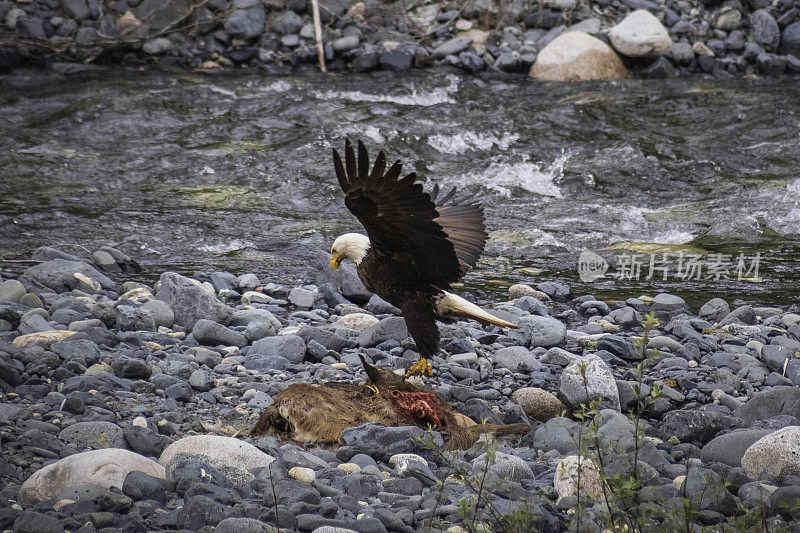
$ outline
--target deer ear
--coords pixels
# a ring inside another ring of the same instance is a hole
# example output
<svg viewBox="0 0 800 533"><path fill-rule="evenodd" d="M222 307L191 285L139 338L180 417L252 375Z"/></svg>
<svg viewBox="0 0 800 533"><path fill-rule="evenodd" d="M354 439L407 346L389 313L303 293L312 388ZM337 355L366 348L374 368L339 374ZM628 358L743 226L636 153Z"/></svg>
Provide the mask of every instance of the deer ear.
<svg viewBox="0 0 800 533"><path fill-rule="evenodd" d="M375 367L366 362L365 358L359 354L360 359L363 367L370 381L374 384L380 383L381 379L381 375L379 370Z"/></svg>

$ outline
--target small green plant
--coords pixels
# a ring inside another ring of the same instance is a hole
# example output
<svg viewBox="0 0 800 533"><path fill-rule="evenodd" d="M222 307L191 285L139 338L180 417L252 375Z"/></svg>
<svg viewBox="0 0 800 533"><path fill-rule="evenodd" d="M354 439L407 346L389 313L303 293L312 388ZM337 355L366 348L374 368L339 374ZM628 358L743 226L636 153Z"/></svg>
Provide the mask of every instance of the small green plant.
<svg viewBox="0 0 800 533"><path fill-rule="evenodd" d="M441 523L436 517L436 512L440 507L444 492L445 484L450 480L463 484L471 494L459 500L456 513L461 527L469 533L516 533L522 531L536 531L535 524L540 518L535 512L530 502L522 502L513 512L504 514L493 504L490 497L496 488L507 479L498 479L494 485L490 487L488 474L491 466L495 463L498 444L493 434L487 434L478 441L483 450L484 460L481 470L471 476L460 463L462 451L445 452L436 441L433 432L430 428L425 436L417 439L417 443L423 448L430 450L439 457L446 466L446 475L436 483L438 489L432 514L427 523L427 531Z"/></svg>

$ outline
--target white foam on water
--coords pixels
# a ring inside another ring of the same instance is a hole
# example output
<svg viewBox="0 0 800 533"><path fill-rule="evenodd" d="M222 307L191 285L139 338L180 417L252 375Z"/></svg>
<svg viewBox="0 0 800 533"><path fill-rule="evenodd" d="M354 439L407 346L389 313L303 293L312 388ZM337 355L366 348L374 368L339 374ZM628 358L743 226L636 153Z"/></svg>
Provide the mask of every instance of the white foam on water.
<svg viewBox="0 0 800 533"><path fill-rule="evenodd" d="M236 98L237 96L235 92L233 91L216 86L212 85L207 86L211 92L217 93L226 96Z"/></svg>
<svg viewBox="0 0 800 533"><path fill-rule="evenodd" d="M477 184L509 197L514 189L521 189L542 196L557 198L563 198L562 192L557 184L563 177L565 163L570 157L570 153L563 153L549 165L543 168L540 164L528 161L495 163L485 170L479 173L470 173L462 175L457 181L464 184Z"/></svg>
<svg viewBox="0 0 800 533"><path fill-rule="evenodd" d="M276 93L282 93L287 91L292 88L292 84L284 80L280 80L267 85L268 86L259 87L259 92Z"/></svg>
<svg viewBox="0 0 800 533"><path fill-rule="evenodd" d="M373 125L366 125L366 126L355 124L348 124L342 127L338 130L345 136L351 136L362 139L367 138L380 145L385 143L387 137L383 134L381 132L379 128ZM389 137L393 137L393 135L389 133Z"/></svg>
<svg viewBox="0 0 800 533"><path fill-rule="evenodd" d="M402 105L426 107L446 103L456 103L451 94L457 93L459 86L459 79L453 75L447 76L448 86L436 88L432 90L419 90L412 85L409 93L400 95L392 94L373 94L360 91L312 91L313 96L325 100L333 100L338 99L359 102L374 102L393 103Z"/></svg>
<svg viewBox="0 0 800 533"><path fill-rule="evenodd" d="M254 246L252 243L238 239L234 239L231 241L212 244L207 244L200 247L201 252L216 253L220 254L244 249L245 248Z"/></svg>
<svg viewBox="0 0 800 533"><path fill-rule="evenodd" d="M490 133L479 133L468 131L450 135L448 134L437 134L428 138L427 143L440 153L445 154L460 154L470 150L485 151L491 149L495 144L503 151L507 150L509 146L519 139L519 135L515 133L504 133L500 136Z"/></svg>

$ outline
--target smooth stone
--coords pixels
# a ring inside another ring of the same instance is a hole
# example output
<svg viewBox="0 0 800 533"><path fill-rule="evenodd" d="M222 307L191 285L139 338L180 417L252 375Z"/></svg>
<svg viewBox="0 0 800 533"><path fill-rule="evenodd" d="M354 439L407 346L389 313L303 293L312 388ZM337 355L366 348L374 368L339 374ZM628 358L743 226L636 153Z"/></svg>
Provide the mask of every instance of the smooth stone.
<svg viewBox="0 0 800 533"><path fill-rule="evenodd" d="M213 292L213 287L209 290L197 282L174 272L165 272L160 275L160 289L156 295L157 299L165 302L173 310L175 323L189 329L193 328L196 322L201 319L208 319L224 325L230 321L233 313L232 309L218 300Z"/></svg>
<svg viewBox="0 0 800 533"><path fill-rule="evenodd" d="M604 42L592 36L582 32L569 32L556 37L540 51L530 70L530 76L540 80L553 81L572 81L627 78L629 73L615 52Z"/></svg>
<svg viewBox="0 0 800 533"><path fill-rule="evenodd" d="M752 444L745 452L741 460L741 464L747 475L753 479L758 479L765 471L773 480L780 481L788 475L800 476L800 456L798 452L800 448L800 426L787 426L763 437Z"/></svg>
<svg viewBox="0 0 800 533"><path fill-rule="evenodd" d="M121 488L128 473L134 470L139 470L155 477L163 478L165 474L163 466L131 451L113 448L89 451L68 456L37 471L22 484L18 497L20 502L32 504L55 496L68 486L79 484L96 484L104 486Z"/></svg>
<svg viewBox="0 0 800 533"><path fill-rule="evenodd" d="M511 396L511 400L522 408L526 415L529 419L544 422L552 418L560 416L567 408L555 395L543 389L532 387L523 387L515 391Z"/></svg>
<svg viewBox="0 0 800 533"><path fill-rule="evenodd" d="M609 40L614 48L622 54L631 57L658 57L667 54L670 50L672 42L667 31L654 15L648 11L640 9L629 14L609 32Z"/></svg>
<svg viewBox="0 0 800 533"><path fill-rule="evenodd" d="M24 348L34 343L40 342L49 348L51 346L57 342L61 341L77 333L76 331L62 330L56 330L52 331L46 331L27 334L15 338L12 345L17 348Z"/></svg>
<svg viewBox="0 0 800 533"><path fill-rule="evenodd" d="M231 467L252 470L257 468L268 467L275 459L270 455L263 452L251 444L235 438L213 435L198 435L183 438L170 444L162 453L159 459L159 464L167 468L179 453L186 453L201 456L208 461L211 466Z"/></svg>
<svg viewBox="0 0 800 533"><path fill-rule="evenodd" d="M560 499L577 494L578 482L580 478L581 493L586 495L595 500L599 499L602 494L602 488L599 469L593 460L588 457L581 457L570 455L559 461L555 469L553 485Z"/></svg>
<svg viewBox="0 0 800 533"><path fill-rule="evenodd" d="M598 355L591 354L580 358L566 367L561 376L559 386L559 392L573 409L578 407L581 403L588 405L590 401L597 399L601 400L601 405L619 411L620 407L619 393L613 373L606 363ZM584 378L580 371L581 365L585 365L585 374L586 384Z"/></svg>
<svg viewBox="0 0 800 533"><path fill-rule="evenodd" d="M336 325L359 331L362 331L379 323L379 320L372 315L364 313L352 313L340 317L336 323Z"/></svg>
<svg viewBox="0 0 800 533"><path fill-rule="evenodd" d="M59 434L59 439L66 443L74 446L78 449L90 448L94 449L103 448L125 448L125 443L122 428L112 422L95 421L93 422L79 422L71 425L63 429Z"/></svg>

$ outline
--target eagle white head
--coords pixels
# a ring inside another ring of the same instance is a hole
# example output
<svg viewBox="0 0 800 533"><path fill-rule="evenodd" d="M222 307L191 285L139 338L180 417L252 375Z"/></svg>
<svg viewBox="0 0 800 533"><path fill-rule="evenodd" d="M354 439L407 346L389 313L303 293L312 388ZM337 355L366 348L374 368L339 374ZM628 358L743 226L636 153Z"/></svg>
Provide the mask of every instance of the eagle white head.
<svg viewBox="0 0 800 533"><path fill-rule="evenodd" d="M338 270L340 262L344 259L350 259L358 266L368 252L370 245L370 241L368 237L357 233L346 233L336 238L331 248L330 265L334 270Z"/></svg>

